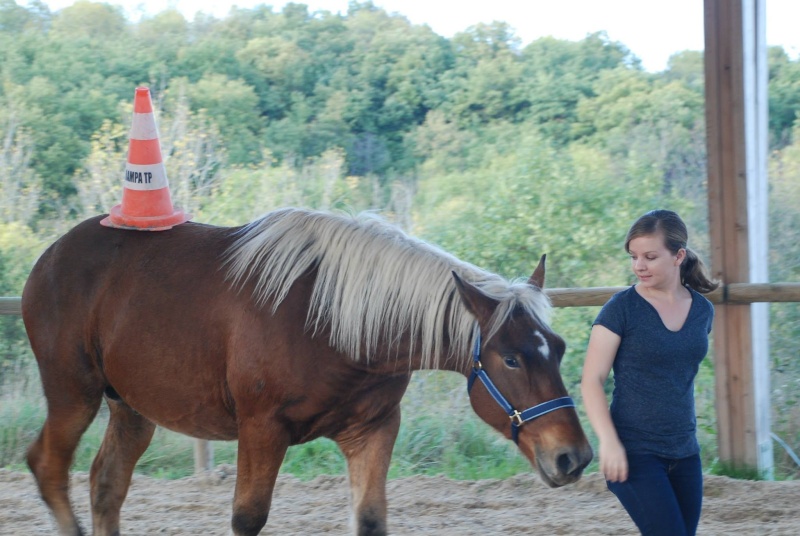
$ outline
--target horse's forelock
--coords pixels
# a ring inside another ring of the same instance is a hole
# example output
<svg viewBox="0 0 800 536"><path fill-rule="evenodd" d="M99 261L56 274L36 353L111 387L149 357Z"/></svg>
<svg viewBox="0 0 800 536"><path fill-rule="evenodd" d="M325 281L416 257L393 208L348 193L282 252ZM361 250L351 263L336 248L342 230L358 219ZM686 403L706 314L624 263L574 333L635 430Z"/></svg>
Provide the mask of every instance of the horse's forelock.
<svg viewBox="0 0 800 536"><path fill-rule="evenodd" d="M543 292L521 279L510 283L504 280L493 280L487 284L481 284L477 285L483 292L497 300L498 305L490 321L489 332L483 336L487 339L491 338L511 317L515 311L522 310L525 314L543 327L549 327L550 316L552 307L549 297Z"/></svg>
<svg viewBox="0 0 800 536"><path fill-rule="evenodd" d="M254 298L261 306L271 302L273 312L285 298L294 281L315 268L316 276L306 323L314 332L329 327L331 345L355 359L372 359L382 341L409 341L409 354L420 353L423 368L437 368L441 358L467 358L472 343L474 320L461 302L451 275L453 269L500 302L488 337L507 321L514 309L520 307L536 318L546 318L550 303L543 293L521 282L510 283L499 276L481 270L431 245L410 236L373 215L346 216L296 209L285 209L268 214L241 229L234 244L226 254L227 276L238 288L248 281L254 282ZM444 356L446 336L450 341L449 352ZM387 355L397 355L391 347Z"/></svg>

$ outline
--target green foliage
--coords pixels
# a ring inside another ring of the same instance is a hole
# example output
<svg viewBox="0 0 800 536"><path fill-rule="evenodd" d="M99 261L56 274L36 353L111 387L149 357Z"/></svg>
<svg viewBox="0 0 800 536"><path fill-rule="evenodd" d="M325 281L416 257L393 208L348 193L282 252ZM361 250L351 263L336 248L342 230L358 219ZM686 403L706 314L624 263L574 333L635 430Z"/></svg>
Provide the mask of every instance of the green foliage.
<svg viewBox="0 0 800 536"><path fill-rule="evenodd" d="M592 34L578 42L571 42L548 37L537 39L526 47L522 55L525 67L521 84L525 87L530 106L530 118L556 145L562 145L575 138L574 125L577 119L578 106L585 101L590 101L597 95L593 84L604 72L618 68L635 69L638 63L621 43L611 42L605 34L601 32Z"/></svg>
<svg viewBox="0 0 800 536"><path fill-rule="evenodd" d="M180 478L192 475L194 471L193 462L193 441L187 437L171 433L161 428L157 428L150 446L138 462L136 470L140 473L160 478ZM105 420L99 419L90 430L77 451L80 456L78 463L90 467L91 461L97 453L106 422Z"/></svg>
<svg viewBox="0 0 800 536"><path fill-rule="evenodd" d="M13 0L0 0L0 30L5 34L22 34L28 26L34 23L35 17L33 13L24 7L19 5Z"/></svg>
<svg viewBox="0 0 800 536"><path fill-rule="evenodd" d="M688 87L700 91L704 91L704 60L702 51L683 51L670 56L668 63L668 69L664 74L665 81L681 81Z"/></svg>
<svg viewBox="0 0 800 536"><path fill-rule="evenodd" d="M30 228L18 223L0 223L0 296L20 296L26 279L41 248L43 248L41 238L34 235ZM21 316L0 316L0 387L9 378L13 378L26 357L31 355Z"/></svg>
<svg viewBox="0 0 800 536"><path fill-rule="evenodd" d="M53 37L71 39L109 39L116 38L128 28L122 12L121 8L102 3L93 2L85 0L79 0L72 5L59 10L52 23L51 30Z"/></svg>
<svg viewBox="0 0 800 536"><path fill-rule="evenodd" d="M0 372L5 372L5 376L0 376L0 467L23 467L25 453L28 447L36 438L43 419L43 402L37 369L32 355L28 352L22 359L17 360ZM0 327L4 317L0 316Z"/></svg>
<svg viewBox="0 0 800 536"><path fill-rule="evenodd" d="M441 475L459 479L502 478L531 470L529 462L519 454L515 446L478 419L471 411L466 395L466 382L460 375L438 372L418 372L413 378L409 394L403 401L404 419L394 451L390 472L390 479L418 474ZM40 388L33 378L34 367L30 366L16 376L19 381L0 390L0 466L23 470L25 452L36 436L45 417L44 404ZM193 439L158 427L151 443L137 465L135 472L161 478L180 478L193 475ZM307 481L321 474L347 474L346 460L335 443L329 439L322 438L288 448L281 471ZM76 451L73 470L88 471L102 441L108 418L108 412L104 404L97 417L84 435ZM214 465L236 465L236 442L213 441Z"/></svg>
<svg viewBox="0 0 800 536"><path fill-rule="evenodd" d="M42 421L42 409L28 399L22 399L13 403L6 397L0 398L4 402L0 407L0 420L3 424L0 428L0 467L10 467L22 469L24 465L24 454L35 439Z"/></svg>
<svg viewBox="0 0 800 536"><path fill-rule="evenodd" d="M342 152L331 150L316 158L308 159L303 167L295 168L285 163L273 165L269 158L264 158L267 163L264 167L252 167L228 170L209 200L205 202L199 212L207 221L213 221L219 225L240 225L252 220L270 210L286 206L343 210L353 212L368 209L372 193L370 182L362 177L348 177L343 175L344 159Z"/></svg>
<svg viewBox="0 0 800 536"><path fill-rule="evenodd" d="M32 263L48 244L83 217L106 211L119 201L134 87L151 87L173 202L201 221L219 225L240 225L271 209L287 205L352 211L375 210L465 260L510 278L528 277L541 254L547 253L549 287L620 286L631 281L621 241L632 219L655 207L676 209L688 223L693 248L706 258L710 249L706 208L703 53L689 50L674 55L664 73L645 74L633 52L600 32L575 42L544 37L522 48L509 23L478 24L448 40L368 2L352 2L346 15L310 11L304 4L288 4L278 13L265 4L251 9L233 8L223 20L201 15L190 22L172 8L135 24L125 20L117 6L83 1L53 14L39 1L23 7L10 0L0 0L0 195L0 296L19 296ZM505 475L527 469L527 462L465 409L462 383L414 375L391 475L443 473L461 478L483 474ZM770 280L795 282L800 272L800 249L794 237L800 225L800 151L796 113L800 102L800 62L774 46L769 50L770 164ZM800 309L796 303L770 307L774 430L793 445L800 441L799 373ZM553 310L553 326L568 341L562 371L569 392L578 399L581 366L595 307ZM138 470L171 477L191 473L190 440L159 432ZM17 376L32 361L20 317L0 317L0 381ZM708 467L716 456L712 356L702 364L696 387L699 434ZM314 473L314 458L328 471L343 471L341 456L333 443L321 441L290 450L285 470ZM0 439L12 452L27 440L34 411L23 404L11 418L22 425ZM101 436L103 414L80 452L80 464L88 464ZM442 399L459 402L447 411L428 412L424 405ZM220 444L217 458L221 463L236 459L231 444ZM791 471L789 458L776 452L779 470Z"/></svg>
<svg viewBox="0 0 800 536"><path fill-rule="evenodd" d="M443 85L450 97L443 103L442 110L464 127L473 128L494 120L515 120L528 106L521 82L524 65L519 59L518 42L508 24L496 22L490 25L479 24L454 37L453 42L457 52L455 67L443 76Z"/></svg>
<svg viewBox="0 0 800 536"><path fill-rule="evenodd" d="M769 51L769 118L770 144L779 147L789 145L797 137L792 135L792 130L798 118L798 110L800 110L800 61L790 61L788 56L781 48L771 47Z"/></svg>
<svg viewBox="0 0 800 536"><path fill-rule="evenodd" d="M796 231L800 225L800 157L800 122L795 122L794 142L783 150L774 154L770 162L769 229L770 256L769 261L770 281L800 281L800 244L796 239ZM800 303L770 304L770 345L771 385L773 406L772 417L772 430L796 450L800 450L800 377L797 357L800 353ZM776 467L797 473L798 468L787 452L776 445L775 453Z"/></svg>
<svg viewBox="0 0 800 536"><path fill-rule="evenodd" d="M442 474L455 479L501 478L522 472L531 472L530 463L520 454L515 446L479 419L471 410L464 377L456 374L436 371L422 371L415 373L402 405L403 418L390 469L390 479L417 474L435 475Z"/></svg>
<svg viewBox="0 0 800 536"><path fill-rule="evenodd" d="M642 185L638 199L634 200L628 195L627 181L616 175L611 162L599 152L588 147L576 146L568 150L553 149L530 125L505 126L484 134L482 142L483 161L463 172L443 173L436 169L426 169L420 180L416 208L415 231L468 261L511 278L528 276L541 255L547 253L549 262L548 285L560 287L623 285L622 271L616 268L620 263L608 263L609 259L622 259L621 240L630 222L641 213L654 207L659 188Z"/></svg>
<svg viewBox="0 0 800 536"><path fill-rule="evenodd" d="M309 480L320 474L346 474L347 468L345 458L334 442L328 439L321 438L316 440L289 448L281 468L281 472L294 475L303 480Z"/></svg>
<svg viewBox="0 0 800 536"><path fill-rule="evenodd" d="M697 423L697 435L701 448L701 459L704 467L708 469L718 462L718 451L716 437L717 425L715 407L715 376L714 355L707 355L700 365L694 388L695 396L695 407Z"/></svg>
<svg viewBox="0 0 800 536"><path fill-rule="evenodd" d="M728 477L743 480L749 480L756 481L765 480L765 476L755 467L749 466L737 465L726 462L715 460L707 470L709 474Z"/></svg>
<svg viewBox="0 0 800 536"><path fill-rule="evenodd" d="M260 149L258 141L262 128L257 107L258 100L253 88L241 80L230 80L222 74L213 74L202 77L196 84L188 85L187 92L194 110L203 110L219 127L223 142L226 147L230 164L236 165L257 162L260 155Z"/></svg>
<svg viewBox="0 0 800 536"><path fill-rule="evenodd" d="M134 24L124 20L120 8L84 0L52 14L39 2L25 8L6 0L0 6L0 62L3 78L0 109L10 110L32 137L31 165L41 179L41 217L74 215L75 176L90 153L90 139L104 123L125 124L119 113L119 101L129 102L133 86L149 84L157 101L180 85L189 97L191 112L209 117L221 131L229 165L261 165L262 154L298 167L330 150L344 149L348 175L375 176L385 202L396 176L414 177L422 163L413 139L430 112L442 112L461 132L482 129L489 123L532 123L548 142L561 147L576 139L605 144L613 150L646 152L664 172L666 188L687 178L692 188L681 195L696 195L703 147L697 125L702 122L702 66L699 55L687 51L674 57L668 71L659 76L644 75L634 54L599 31L578 42L543 38L522 49L509 23L478 24L449 40L369 3L353 2L346 15L310 11L304 4L289 4L280 13L267 6L232 10L226 18L199 17L189 23L173 8ZM778 148L790 143L797 94L797 65L780 49L770 50L771 130ZM643 95L622 97L633 79L648 88ZM615 88L601 80L611 72Z"/></svg>

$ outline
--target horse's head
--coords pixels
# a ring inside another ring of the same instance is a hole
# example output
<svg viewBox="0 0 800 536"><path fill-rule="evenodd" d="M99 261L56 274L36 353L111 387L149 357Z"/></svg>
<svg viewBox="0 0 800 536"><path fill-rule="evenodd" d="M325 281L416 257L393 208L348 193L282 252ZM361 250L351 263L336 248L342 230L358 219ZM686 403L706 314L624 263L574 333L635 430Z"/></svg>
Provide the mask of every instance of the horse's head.
<svg viewBox="0 0 800 536"><path fill-rule="evenodd" d="M564 340L550 329L544 321L524 307L514 307L497 327L498 300L454 274L455 281L464 304L476 319L481 333L491 335L481 342L479 337L473 356L473 368L470 378L470 400L474 410L482 419L509 438L514 440L525 455L538 470L542 480L553 488L577 481L592 458L593 454L560 374L560 365L566 346ZM544 285L544 255L528 282L540 292Z"/></svg>

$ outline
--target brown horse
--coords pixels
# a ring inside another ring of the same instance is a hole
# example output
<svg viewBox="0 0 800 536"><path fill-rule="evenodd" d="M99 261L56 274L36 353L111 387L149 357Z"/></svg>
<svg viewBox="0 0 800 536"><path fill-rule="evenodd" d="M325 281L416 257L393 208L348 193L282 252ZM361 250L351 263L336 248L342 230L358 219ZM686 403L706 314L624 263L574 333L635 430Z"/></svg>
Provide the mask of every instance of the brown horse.
<svg viewBox="0 0 800 536"><path fill-rule="evenodd" d="M358 218L285 208L240 228L223 228L189 222L159 233L112 229L99 224L102 216L82 222L52 245L37 262L23 291L22 312L47 399L47 418L39 436L29 449L27 460L62 535L83 534L68 499L69 467L80 438L94 418L104 396L110 409L108 429L90 471L90 493L94 535L119 534L119 516L136 462L151 442L156 424L199 439L238 440L237 476L231 524L234 535L256 535L266 524L276 477L288 447L324 436L335 441L347 459L356 534L387 533L385 484L393 446L401 423L399 405L414 369L436 369L481 374L481 383L470 390L471 405L479 416L507 437L513 437L547 484L557 487L577 480L593 455L558 371L565 344L544 322L550 305L543 291L544 257L529 282L510 282L463 262L372 217ZM543 403L552 405L534 420L513 410ZM498 405L494 390L508 407ZM473 360L470 347L479 340Z"/></svg>

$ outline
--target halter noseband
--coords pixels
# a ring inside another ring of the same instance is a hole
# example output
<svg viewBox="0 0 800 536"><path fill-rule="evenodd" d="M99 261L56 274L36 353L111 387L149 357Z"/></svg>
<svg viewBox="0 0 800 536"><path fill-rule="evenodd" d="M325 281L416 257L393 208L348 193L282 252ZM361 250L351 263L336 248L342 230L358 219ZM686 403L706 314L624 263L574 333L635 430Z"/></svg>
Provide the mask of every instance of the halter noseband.
<svg viewBox="0 0 800 536"><path fill-rule="evenodd" d="M480 353L481 339L480 330L476 329L475 341L473 349L473 367L468 382L468 393L470 392L476 378L480 379L492 397L507 413L511 421L511 433L513 441L518 444L518 434L522 425L547 413L561 408L576 407L573 399L569 396L557 398L537 405L520 412L511 405L500 392L483 369L480 359Z"/></svg>

